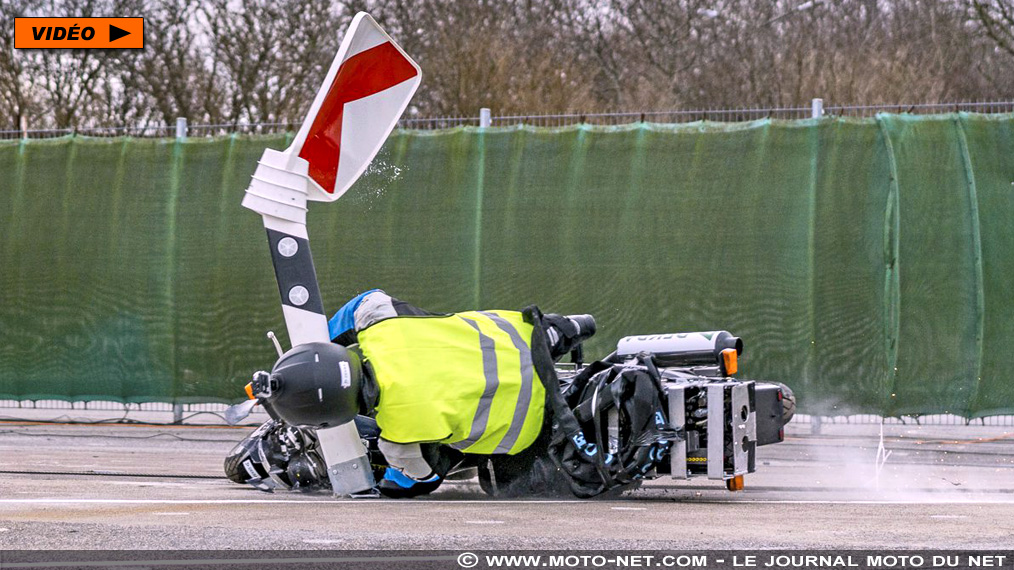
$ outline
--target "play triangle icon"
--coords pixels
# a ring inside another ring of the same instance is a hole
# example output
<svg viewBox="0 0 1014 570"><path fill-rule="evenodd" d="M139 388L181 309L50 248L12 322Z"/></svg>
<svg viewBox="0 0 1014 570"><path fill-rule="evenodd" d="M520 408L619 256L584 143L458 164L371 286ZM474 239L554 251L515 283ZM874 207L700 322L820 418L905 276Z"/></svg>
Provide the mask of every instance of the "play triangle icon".
<svg viewBox="0 0 1014 570"><path fill-rule="evenodd" d="M117 40L130 34L131 32L122 29L113 25L109 25L109 41L112 42Z"/></svg>

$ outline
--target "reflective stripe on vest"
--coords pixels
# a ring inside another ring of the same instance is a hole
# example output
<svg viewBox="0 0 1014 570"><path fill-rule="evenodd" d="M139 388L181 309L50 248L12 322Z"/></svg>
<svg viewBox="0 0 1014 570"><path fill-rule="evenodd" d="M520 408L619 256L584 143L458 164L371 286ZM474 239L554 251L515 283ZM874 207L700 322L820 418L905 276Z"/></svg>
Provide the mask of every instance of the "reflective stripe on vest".
<svg viewBox="0 0 1014 570"><path fill-rule="evenodd" d="M483 375L485 382L485 388L480 397L467 439L453 444L452 447L462 450L472 446L479 441L486 429L494 398L499 383L495 345L493 339L484 334L475 321L467 318L460 317L478 332L482 355Z"/></svg>
<svg viewBox="0 0 1014 570"><path fill-rule="evenodd" d="M521 336L519 332L506 320L491 312L481 312L495 322L498 327L509 335L513 344L519 352L521 378L522 382L517 403L509 430L504 438L493 453L507 453L515 444L518 438L531 402L534 371L530 346Z"/></svg>
<svg viewBox="0 0 1014 570"><path fill-rule="evenodd" d="M530 347L532 328L517 311L483 311L431 317L398 317L385 319L359 332L360 345L373 370L380 388L380 397L377 407L377 421L384 438L398 443L441 442L470 453L516 453L530 446L541 430L546 392L534 369Z"/></svg>

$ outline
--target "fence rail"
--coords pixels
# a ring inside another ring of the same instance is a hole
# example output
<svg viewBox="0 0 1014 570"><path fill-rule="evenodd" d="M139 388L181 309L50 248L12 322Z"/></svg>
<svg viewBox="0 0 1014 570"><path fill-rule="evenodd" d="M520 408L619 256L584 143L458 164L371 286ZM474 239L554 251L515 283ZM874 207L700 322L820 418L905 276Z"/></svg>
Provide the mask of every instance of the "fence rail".
<svg viewBox="0 0 1014 570"><path fill-rule="evenodd" d="M130 413L147 412L173 412L178 416L204 413L223 414L229 405L217 403L174 404L166 402L136 403L124 403L112 401L82 401L74 402L58 400L0 400L0 418L14 419L19 417L18 410L85 411L105 411L123 414L125 419ZM975 426L1014 427L1014 415L1001 415L972 419L967 419L960 416L945 414L915 416L885 417L873 414L864 414L833 416L817 416L805 414L796 414L791 423L795 425L807 425L813 427L814 432L819 432L821 425L839 425L843 424L860 425L911 425L934 426ZM266 414L258 408L256 419L266 419Z"/></svg>
<svg viewBox="0 0 1014 570"><path fill-rule="evenodd" d="M645 122L671 124L705 121L732 123L751 121L765 118L787 120L810 118L816 116L861 118L874 116L879 113L935 114L953 112L994 113L1014 113L1014 101L936 103L866 105L835 105L823 106L821 99L815 99L821 104L804 107L773 107L623 112L526 115L488 115L488 125L482 113L478 116L455 116L416 118L401 118L398 128L418 130L436 130L467 126L483 126L504 127L522 125L545 127L556 127L583 124L608 126ZM0 140L56 138L71 135L102 137L126 136L143 138L206 137L234 134L270 134L295 131L300 124L290 122L256 123L187 124L185 119L181 125L157 125L11 130L0 130Z"/></svg>

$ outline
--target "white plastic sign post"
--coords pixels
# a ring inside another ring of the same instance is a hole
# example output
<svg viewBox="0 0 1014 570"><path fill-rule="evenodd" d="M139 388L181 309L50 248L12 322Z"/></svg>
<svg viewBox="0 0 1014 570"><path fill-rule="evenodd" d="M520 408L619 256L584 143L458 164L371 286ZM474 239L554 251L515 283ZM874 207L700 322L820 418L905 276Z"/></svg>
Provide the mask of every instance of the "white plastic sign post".
<svg viewBox="0 0 1014 570"><path fill-rule="evenodd" d="M326 317L309 247L306 226L307 201L334 201L347 191L365 170L381 147L410 101L421 81L421 69L379 26L367 13L360 13L355 16L303 123L291 145L284 151L265 149L241 205L262 215L266 230L282 303L283 315L292 345L330 341ZM340 426L317 431L335 495L343 495L365 491L375 486L366 451L352 422Z"/></svg>

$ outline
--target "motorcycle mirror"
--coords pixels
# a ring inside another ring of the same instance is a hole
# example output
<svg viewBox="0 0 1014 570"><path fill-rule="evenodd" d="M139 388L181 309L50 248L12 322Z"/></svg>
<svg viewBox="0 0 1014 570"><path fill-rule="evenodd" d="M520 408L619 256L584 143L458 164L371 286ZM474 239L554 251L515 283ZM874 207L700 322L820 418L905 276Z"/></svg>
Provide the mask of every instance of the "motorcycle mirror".
<svg viewBox="0 0 1014 570"><path fill-rule="evenodd" d="M231 406L226 410L224 415L226 422L230 425L235 425L240 421L249 416L254 406L256 406L259 400L249 399L242 403Z"/></svg>
<svg viewBox="0 0 1014 570"><path fill-rule="evenodd" d="M281 346L276 336L273 331L268 331L267 334L268 339L273 343L274 348L275 348L279 358L281 358L284 354Z"/></svg>

